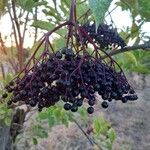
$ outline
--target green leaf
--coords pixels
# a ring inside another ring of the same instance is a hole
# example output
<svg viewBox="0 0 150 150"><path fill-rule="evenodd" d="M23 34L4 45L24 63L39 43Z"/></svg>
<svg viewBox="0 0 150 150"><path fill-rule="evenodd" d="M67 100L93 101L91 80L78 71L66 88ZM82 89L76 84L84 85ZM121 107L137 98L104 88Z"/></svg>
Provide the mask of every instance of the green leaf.
<svg viewBox="0 0 150 150"><path fill-rule="evenodd" d="M110 5L112 1L113 0L88 0L89 2L89 6L93 13L96 23L96 30L98 28L99 24L103 23L105 15L106 11L107 12Z"/></svg>
<svg viewBox="0 0 150 150"><path fill-rule="evenodd" d="M30 12L32 12L32 10L34 7L43 6L41 5L45 5L48 3L46 2L36 2L33 0L17 0L17 3L20 7L21 5L21 8Z"/></svg>
<svg viewBox="0 0 150 150"><path fill-rule="evenodd" d="M85 122L86 122L88 118L87 111L84 107L83 108L79 108L78 112L80 113L81 119Z"/></svg>
<svg viewBox="0 0 150 150"><path fill-rule="evenodd" d="M5 14L6 10L5 9L7 5L8 1L9 0L0 0L0 16Z"/></svg>
<svg viewBox="0 0 150 150"><path fill-rule="evenodd" d="M5 118L4 114L0 114L0 120L3 120Z"/></svg>
<svg viewBox="0 0 150 150"><path fill-rule="evenodd" d="M11 118L10 117L6 117L4 120L4 123L8 126L10 126L11 122Z"/></svg>
<svg viewBox="0 0 150 150"><path fill-rule="evenodd" d="M18 2L18 5L22 7L22 9L26 10L31 12L34 4L35 2L31 0L22 0L24 1L21 0L16 1Z"/></svg>
<svg viewBox="0 0 150 150"><path fill-rule="evenodd" d="M8 73L3 81L4 87L6 85L12 80L13 76L12 74Z"/></svg>
<svg viewBox="0 0 150 150"><path fill-rule="evenodd" d="M108 123L109 122L105 122L107 121L103 119L105 118L99 117L95 117L93 122L94 126L94 131L97 136L99 136L101 134L106 135L108 130L109 130L110 126Z"/></svg>
<svg viewBox="0 0 150 150"><path fill-rule="evenodd" d="M117 6L121 6L122 10L130 10L132 14L133 17L137 16L139 12L138 13L139 5L138 0L121 0L115 3Z"/></svg>
<svg viewBox="0 0 150 150"><path fill-rule="evenodd" d="M55 9L48 6L49 10L48 11L45 9L42 10L45 15L48 16L54 17L57 23L62 20L62 18L58 13L57 14Z"/></svg>
<svg viewBox="0 0 150 150"><path fill-rule="evenodd" d="M85 3L81 3L83 4L78 4L77 11L77 16L79 16L85 13L89 8L87 4Z"/></svg>
<svg viewBox="0 0 150 150"><path fill-rule="evenodd" d="M57 108L53 111L53 115L58 119L62 118L61 117L61 108Z"/></svg>
<svg viewBox="0 0 150 150"><path fill-rule="evenodd" d="M114 139L115 140L117 136L115 130L112 128L108 130L107 135L108 133L108 137L112 143L113 141L114 143Z"/></svg>
<svg viewBox="0 0 150 150"><path fill-rule="evenodd" d="M150 1L148 0L139 0L139 12L141 16L142 17L146 19L146 21L150 21Z"/></svg>
<svg viewBox="0 0 150 150"><path fill-rule="evenodd" d="M0 110L0 116L5 114L5 112L1 107Z"/></svg>
<svg viewBox="0 0 150 150"><path fill-rule="evenodd" d="M142 65L144 64L138 64L138 65L131 69L131 71L138 72L138 73L149 74L150 72L150 68L147 68L149 67Z"/></svg>
<svg viewBox="0 0 150 150"><path fill-rule="evenodd" d="M48 137L48 133L47 132L43 127L39 125L36 125L32 127L32 132L33 136L35 136L41 138L47 138Z"/></svg>
<svg viewBox="0 0 150 150"><path fill-rule="evenodd" d="M37 146L38 142L36 138L32 138L32 141L35 146L36 144Z"/></svg>
<svg viewBox="0 0 150 150"><path fill-rule="evenodd" d="M48 120L48 124L51 129L56 123L55 117L53 116L49 116Z"/></svg>
<svg viewBox="0 0 150 150"><path fill-rule="evenodd" d="M103 141L103 147L104 145L105 149L110 150L112 150L112 145L113 143L109 140L111 139L105 139L107 140Z"/></svg>
<svg viewBox="0 0 150 150"><path fill-rule="evenodd" d="M42 111L44 112L40 112L38 116L40 118L38 119L44 120L48 118L49 117L49 113L48 115L47 111Z"/></svg>
<svg viewBox="0 0 150 150"><path fill-rule="evenodd" d="M55 38L53 41L54 44L53 45L54 49L58 50L59 49L60 49L65 46L65 42L66 42L65 38Z"/></svg>
<svg viewBox="0 0 150 150"><path fill-rule="evenodd" d="M54 28L55 27L53 23L52 25L50 22L38 20L36 21L34 21L32 25L33 26L38 28L43 29L47 31L48 31Z"/></svg>
<svg viewBox="0 0 150 150"><path fill-rule="evenodd" d="M43 2L37 2L33 4L33 8L36 7L44 5L48 4L47 3L46 1L41 1Z"/></svg>
<svg viewBox="0 0 150 150"><path fill-rule="evenodd" d="M133 63L133 65L137 66L137 60L135 56L132 52L125 52L124 55L127 59L126 61L128 61L132 63Z"/></svg>
<svg viewBox="0 0 150 150"><path fill-rule="evenodd" d="M139 26L134 22L132 23L131 32L131 36L129 36L133 39L138 37L139 35Z"/></svg>
<svg viewBox="0 0 150 150"><path fill-rule="evenodd" d="M69 120L66 118L62 118L61 121L67 128L69 124Z"/></svg>
<svg viewBox="0 0 150 150"><path fill-rule="evenodd" d="M47 21L46 21L36 20L38 21L34 21L32 25L34 27L35 27L48 31L53 30L51 29L55 28L55 25ZM55 32L61 36L63 35L63 36L67 33L66 29L61 29L63 28L60 29ZM64 41L66 39L62 40L61 38L61 41Z"/></svg>

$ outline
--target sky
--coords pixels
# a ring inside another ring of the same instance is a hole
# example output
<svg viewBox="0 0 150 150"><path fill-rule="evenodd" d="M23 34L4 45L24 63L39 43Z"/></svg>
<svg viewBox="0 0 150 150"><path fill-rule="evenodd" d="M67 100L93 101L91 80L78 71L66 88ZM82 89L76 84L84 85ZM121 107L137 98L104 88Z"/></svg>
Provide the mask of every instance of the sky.
<svg viewBox="0 0 150 150"><path fill-rule="evenodd" d="M117 7L112 13L111 11L111 15L115 24L118 29L125 28L132 25L132 21L130 15L130 13L126 11L122 11L120 7ZM8 14L5 15L5 16L0 19L0 31L3 36L4 37L2 38L7 37L5 45L6 44L7 46L11 46L12 41L11 40L11 22ZM30 47L31 47L33 43L33 39L34 35L33 31L31 29L30 33L26 33L25 46L24 44L25 48ZM146 32L150 32L149 28L150 24L150 23L148 23L143 26L142 30ZM113 0L113 1L109 9L110 12L115 6L115 2L119 0ZM106 21L110 22L110 18L108 15L106 18ZM39 14L38 18L42 18L43 17ZM42 36L42 34L39 35Z"/></svg>

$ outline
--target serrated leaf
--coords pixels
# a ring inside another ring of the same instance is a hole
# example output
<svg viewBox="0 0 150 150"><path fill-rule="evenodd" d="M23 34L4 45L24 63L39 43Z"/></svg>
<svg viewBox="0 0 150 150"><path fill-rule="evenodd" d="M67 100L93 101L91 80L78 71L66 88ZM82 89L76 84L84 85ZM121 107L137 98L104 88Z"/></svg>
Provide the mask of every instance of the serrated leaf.
<svg viewBox="0 0 150 150"><path fill-rule="evenodd" d="M96 23L96 30L98 28L99 24L103 23L105 15L106 11L107 12L110 5L112 1L113 0L88 0L89 2L89 6L93 13Z"/></svg>

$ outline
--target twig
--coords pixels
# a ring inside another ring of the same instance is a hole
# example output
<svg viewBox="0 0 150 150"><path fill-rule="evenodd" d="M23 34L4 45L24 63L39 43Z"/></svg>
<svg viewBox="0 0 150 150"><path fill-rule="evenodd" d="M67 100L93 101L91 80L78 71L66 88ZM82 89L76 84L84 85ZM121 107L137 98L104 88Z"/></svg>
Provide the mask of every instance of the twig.
<svg viewBox="0 0 150 150"><path fill-rule="evenodd" d="M89 141L92 146L95 144L93 142L87 134L82 128L79 124L74 118L73 120L74 122L82 132L86 137Z"/></svg>
<svg viewBox="0 0 150 150"><path fill-rule="evenodd" d="M119 49L112 51L109 53L107 53L111 56L113 56L117 54L122 53L129 51L132 51L140 49L147 51L150 51L150 43L146 43L144 44L136 45L132 46L128 46L121 49ZM105 55L101 58L104 59L108 57L108 56Z"/></svg>
<svg viewBox="0 0 150 150"><path fill-rule="evenodd" d="M26 15L24 27L23 31L22 40L22 44L23 46L25 36L27 24L29 15L29 10Z"/></svg>
<svg viewBox="0 0 150 150"><path fill-rule="evenodd" d="M12 15L9 7L6 8L8 8L8 12L10 16L11 21L13 30L14 32L14 36L17 49L18 51L19 47L17 36L16 28L13 20L13 16Z"/></svg>
<svg viewBox="0 0 150 150"><path fill-rule="evenodd" d="M3 64L0 64L2 74L3 78L4 80L5 78L5 70Z"/></svg>
<svg viewBox="0 0 150 150"><path fill-rule="evenodd" d="M86 137L89 141L92 146L94 146L94 144L99 148L97 149L101 150L100 146L94 141L90 139L90 137L88 135L83 129L80 125L76 120L72 118L72 119L74 122L82 132Z"/></svg>
<svg viewBox="0 0 150 150"><path fill-rule="evenodd" d="M38 29L35 25L35 30L34 43L37 41L37 35ZM37 21L37 19L38 7L35 7L35 12L34 21Z"/></svg>
<svg viewBox="0 0 150 150"><path fill-rule="evenodd" d="M1 36L1 32L0 35L0 48L1 48L3 53L6 55L7 55L7 53L5 45L3 40Z"/></svg>
<svg viewBox="0 0 150 150"><path fill-rule="evenodd" d="M23 43L21 34L20 27L17 17L16 12L16 4L15 0L11 0L12 8L13 15L14 17L14 21L17 29L19 40L19 47L18 51L19 59L19 66L20 68L18 69L22 70L23 66L23 61L24 59L23 56L24 58L23 53Z"/></svg>

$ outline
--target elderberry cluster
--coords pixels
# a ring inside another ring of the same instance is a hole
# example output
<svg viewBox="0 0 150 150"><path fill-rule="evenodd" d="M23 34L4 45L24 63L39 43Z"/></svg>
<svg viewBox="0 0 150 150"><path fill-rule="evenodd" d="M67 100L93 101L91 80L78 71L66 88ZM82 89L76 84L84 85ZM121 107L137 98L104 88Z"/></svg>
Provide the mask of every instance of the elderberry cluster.
<svg viewBox="0 0 150 150"><path fill-rule="evenodd" d="M87 23L82 26L82 27L88 34L92 40L96 43L102 48L106 48L106 49L110 47L111 46L118 47L119 45L122 49L123 48L127 45L126 44L124 41L119 35L115 29L110 25L104 24L100 24L98 27L97 31L96 32L96 27L95 23L89 24L91 23ZM85 45L86 45L90 42L89 41L87 37L83 35L83 40Z"/></svg>
<svg viewBox="0 0 150 150"><path fill-rule="evenodd" d="M137 99L137 96L132 88L128 83L124 75L121 71L117 72L112 66L105 63L99 58L95 58L89 55L80 55L79 53L75 53L72 49L68 48L64 48L54 53L50 53L46 59L44 59L36 65L22 77L19 77L10 82L6 87L7 92L12 94L11 100L7 103L10 105L12 103L16 103L20 101L24 103L33 107L37 106L40 112L44 107L49 107L56 104L59 101L64 101L64 110L72 110L70 111L75 112L79 109L77 108L82 106L84 101L88 104L87 112L90 114L94 112L94 106L96 102L96 95L99 94L103 100L101 104L103 108L108 108L108 103L114 100L120 100L124 103L128 101L132 101ZM7 93L3 94L3 98L7 98Z"/></svg>

